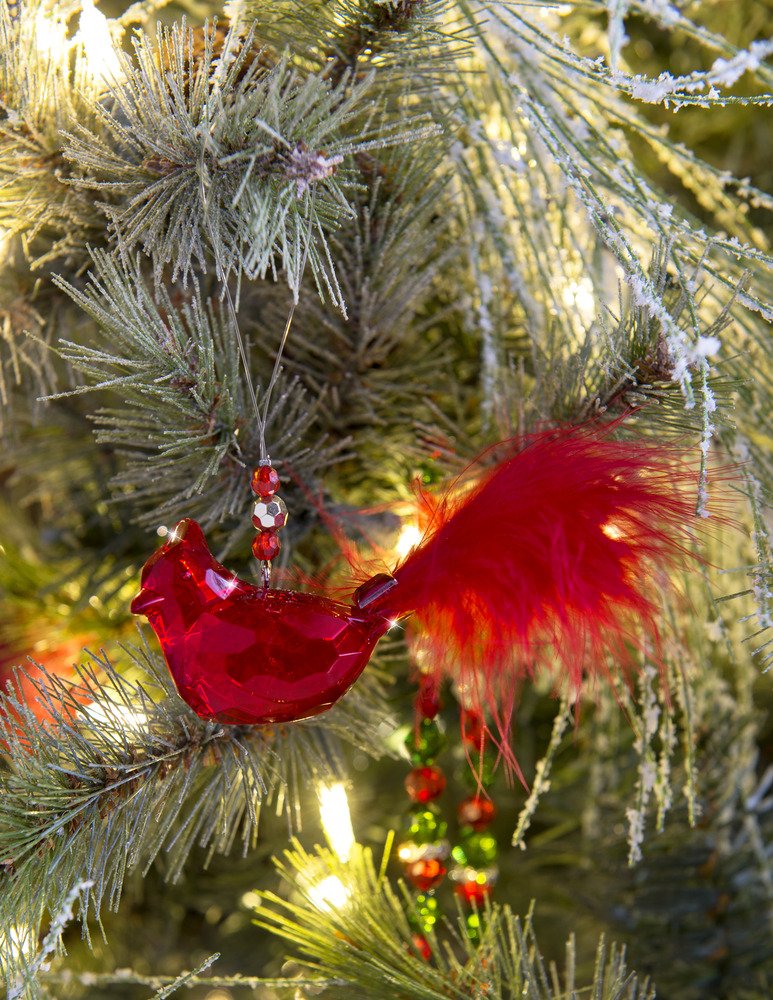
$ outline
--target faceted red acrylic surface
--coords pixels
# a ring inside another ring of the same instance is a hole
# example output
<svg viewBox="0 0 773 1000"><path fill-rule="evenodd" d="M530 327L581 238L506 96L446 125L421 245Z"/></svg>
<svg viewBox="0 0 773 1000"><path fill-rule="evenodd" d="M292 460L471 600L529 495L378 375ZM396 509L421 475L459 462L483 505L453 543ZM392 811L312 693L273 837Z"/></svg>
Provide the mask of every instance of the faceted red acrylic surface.
<svg viewBox="0 0 773 1000"><path fill-rule="evenodd" d="M266 530L260 532L253 541L252 546L252 550L255 557L262 561L270 561L280 552L280 540L276 531L270 530Z"/></svg>
<svg viewBox="0 0 773 1000"><path fill-rule="evenodd" d="M251 489L257 495L263 498L272 497L278 491L281 484L277 471L273 467L264 465L257 468L253 471L251 479Z"/></svg>
<svg viewBox="0 0 773 1000"><path fill-rule="evenodd" d="M156 633L180 695L199 716L229 724L260 724L292 721L313 716L330 708L351 686L365 667L376 643L389 627L389 620L310 594L259 588L240 580L213 559L199 526L192 520L181 521L164 545L147 561L142 574L142 590L132 603L132 613L146 615Z"/></svg>
<svg viewBox="0 0 773 1000"><path fill-rule="evenodd" d="M424 766L412 769L405 778L405 788L410 798L415 802L426 803L438 797L446 787L446 780L441 770L434 766Z"/></svg>
<svg viewBox="0 0 773 1000"><path fill-rule="evenodd" d="M458 805L457 812L459 823L463 825L469 825L476 831L481 831L490 824L497 812L492 801L478 796L473 796L463 801Z"/></svg>

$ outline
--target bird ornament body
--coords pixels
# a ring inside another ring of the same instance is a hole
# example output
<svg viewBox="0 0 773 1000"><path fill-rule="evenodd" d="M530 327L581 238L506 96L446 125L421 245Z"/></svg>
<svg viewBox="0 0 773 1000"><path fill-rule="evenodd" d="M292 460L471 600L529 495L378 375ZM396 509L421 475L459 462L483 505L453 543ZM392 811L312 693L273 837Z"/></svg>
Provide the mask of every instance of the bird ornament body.
<svg viewBox="0 0 773 1000"><path fill-rule="evenodd" d="M313 716L331 707L361 675L378 641L395 621L410 616L422 643L422 669L438 681L447 674L463 685L467 699L494 720L501 733L508 728L520 681L544 669L578 692L585 676L639 661L643 643L657 660L663 590L671 586L673 566L691 557L697 473L684 455L665 445L616 438L618 423L554 428L497 445L504 458L437 497L420 496L425 524L423 540L399 563L356 588L349 605L318 595L269 588L270 561L280 549L277 529L285 524L287 511L278 496L279 476L264 465L253 474L252 488L258 495L252 520L259 531L252 548L263 567L263 587L242 581L213 559L199 525L183 519L142 570L142 590L132 603L132 612L146 616L157 635L180 695L199 716L229 724L284 723Z"/></svg>
<svg viewBox="0 0 773 1000"><path fill-rule="evenodd" d="M239 579L213 558L199 524L187 518L179 523L163 546L147 561L142 574L142 589L131 605L132 613L145 615L156 633L180 695L200 716L229 724L281 723L306 718L323 712L345 694L364 669L379 638L394 623L369 607L367 596L374 588L359 588L359 604L346 605L312 594L258 587Z"/></svg>

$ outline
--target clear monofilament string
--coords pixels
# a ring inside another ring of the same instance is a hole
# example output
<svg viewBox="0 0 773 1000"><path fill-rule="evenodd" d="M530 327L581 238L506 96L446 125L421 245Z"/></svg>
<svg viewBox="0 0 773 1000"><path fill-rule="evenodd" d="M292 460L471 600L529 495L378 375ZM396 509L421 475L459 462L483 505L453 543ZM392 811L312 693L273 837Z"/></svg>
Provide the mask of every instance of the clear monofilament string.
<svg viewBox="0 0 773 1000"><path fill-rule="evenodd" d="M209 237L213 250L217 275L222 284L229 315L235 334L238 348L258 429L260 458L261 464L271 464L266 441L266 433L271 397L281 371L281 361L292 324L297 304L297 298L292 302L277 352L269 381L265 390L262 414L252 378L249 358L239 324L237 313L220 254L209 219L209 208L202 179L202 197L204 201L204 216ZM312 191L305 247L299 277L299 290L308 259L309 253L316 195L316 189Z"/></svg>
<svg viewBox="0 0 773 1000"><path fill-rule="evenodd" d="M266 439L266 433L270 410L271 397L281 371L281 360L288 339L309 254L316 196L316 189L312 188L305 248L301 264L297 290L289 311L272 370L264 395L262 413L252 376L247 348L240 329L236 307L228 282L228 275L224 265L211 221L209 193L204 182L203 161L207 143L202 146L200 162L201 196L205 226L214 257L217 278L222 282L223 292L238 348L257 425L259 441L260 466L271 466ZM261 563L261 576L264 589L270 588L271 572L271 560L279 550L279 542L274 531L268 530L265 537L274 545L273 550L266 553L256 548L257 538L253 544L253 552ZM281 525L286 524L286 508L281 500L276 498L284 513L279 512L275 517L282 518ZM219 81L215 77L212 97L216 96ZM253 523L259 527L254 514Z"/></svg>

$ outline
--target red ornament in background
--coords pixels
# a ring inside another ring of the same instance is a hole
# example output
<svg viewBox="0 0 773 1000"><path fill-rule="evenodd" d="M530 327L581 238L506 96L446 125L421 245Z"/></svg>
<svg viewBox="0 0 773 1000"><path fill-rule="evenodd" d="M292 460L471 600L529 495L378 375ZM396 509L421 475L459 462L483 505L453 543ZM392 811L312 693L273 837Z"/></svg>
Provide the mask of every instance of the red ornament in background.
<svg viewBox="0 0 773 1000"><path fill-rule="evenodd" d="M632 663L631 638L644 632L658 651L660 591L668 584L667 570L684 557L691 542L697 475L674 450L646 442L612 440L610 426L554 429L504 444L510 454L463 494L456 492L426 503L432 515L423 541L389 574L378 574L356 590L351 607L316 595L268 590L270 552L279 550L270 534L286 522L286 506L275 495L280 479L269 465L259 467L251 479L258 497L253 516L261 530L255 545L265 554L262 589L239 580L213 560L198 525L185 520L143 569L142 591L132 604L133 612L147 615L158 636L181 695L203 717L237 724L289 721L323 712L345 693L364 668L374 646L394 620L413 614L426 641L426 717L437 711L432 695L444 671L463 683L470 677L470 711L490 710L503 733L508 729L519 680L538 668L561 669L577 691L585 670L599 669L610 653L622 664ZM479 743L472 731L465 739L473 757Z"/></svg>
<svg viewBox="0 0 773 1000"><path fill-rule="evenodd" d="M437 679L426 675L422 675L419 692L416 699L416 707L420 717L431 719L435 718L438 714L442 706L440 700Z"/></svg>
<svg viewBox="0 0 773 1000"><path fill-rule="evenodd" d="M473 830L478 831L485 829L493 820L496 814L496 810L494 804L490 799L481 797L476 795L462 801L457 808L457 817L460 824L470 826Z"/></svg>
<svg viewBox="0 0 773 1000"><path fill-rule="evenodd" d="M424 961L429 962L432 957L432 953L430 945L428 941L424 935L418 933L414 933L411 938L413 946Z"/></svg>
<svg viewBox="0 0 773 1000"><path fill-rule="evenodd" d="M462 738L472 752L479 752L485 740L485 723L483 717L479 712L462 709L461 716Z"/></svg>
<svg viewBox="0 0 773 1000"><path fill-rule="evenodd" d="M493 891L494 885L490 882L486 882L482 884L473 879L462 882L457 882L455 886L455 893L466 902L470 904L474 903L477 907L482 908L486 899L490 896Z"/></svg>
<svg viewBox="0 0 773 1000"><path fill-rule="evenodd" d="M415 802L426 803L440 796L446 787L446 779L441 770L433 765L414 768L405 778L405 788L410 798Z"/></svg>
<svg viewBox="0 0 773 1000"><path fill-rule="evenodd" d="M445 876L447 869L442 859L430 858L408 863L405 867L405 874L415 888L423 892L427 892L437 886Z"/></svg>

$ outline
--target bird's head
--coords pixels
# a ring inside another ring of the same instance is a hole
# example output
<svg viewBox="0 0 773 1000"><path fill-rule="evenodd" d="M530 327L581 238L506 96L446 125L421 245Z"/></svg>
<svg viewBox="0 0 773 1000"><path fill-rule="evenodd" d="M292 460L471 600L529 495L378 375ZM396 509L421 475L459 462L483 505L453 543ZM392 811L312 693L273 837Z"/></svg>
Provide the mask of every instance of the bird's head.
<svg viewBox="0 0 773 1000"><path fill-rule="evenodd" d="M152 623L162 617L181 616L186 625L197 617L203 607L214 600L220 599L241 586L237 578L222 567L212 556L200 526L192 519L184 519L177 524L164 543L148 560L142 570L140 592L131 603L131 613L145 615Z"/></svg>

